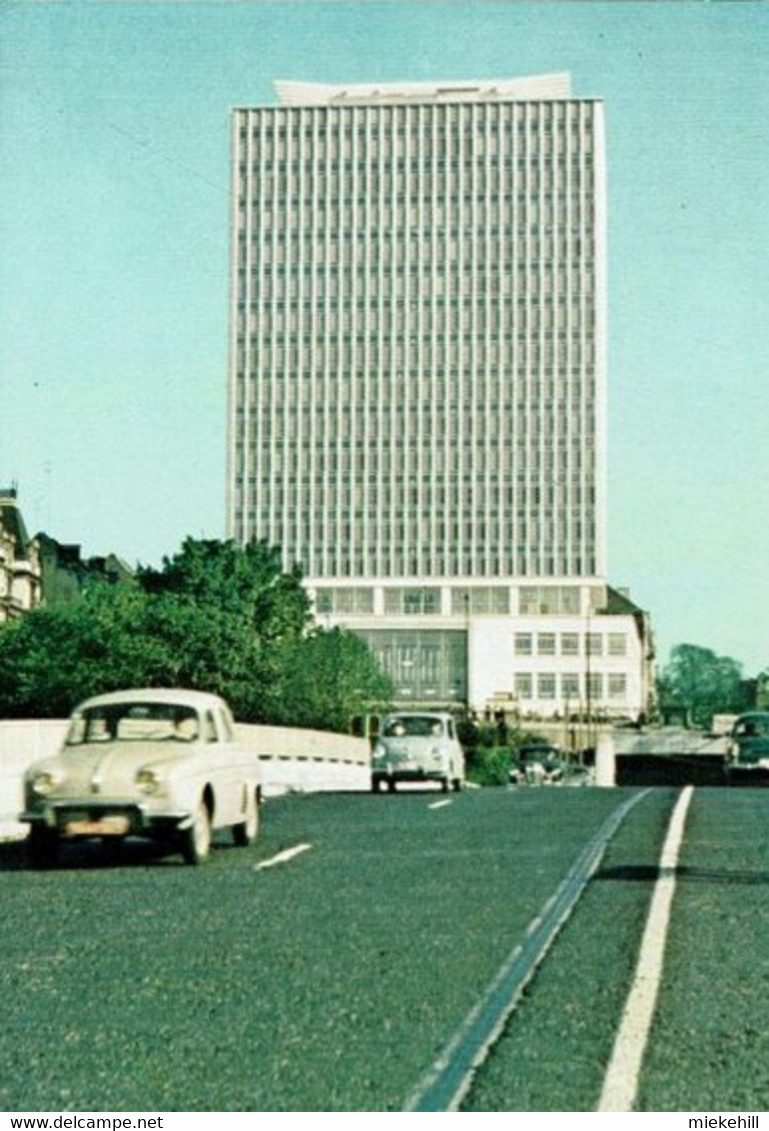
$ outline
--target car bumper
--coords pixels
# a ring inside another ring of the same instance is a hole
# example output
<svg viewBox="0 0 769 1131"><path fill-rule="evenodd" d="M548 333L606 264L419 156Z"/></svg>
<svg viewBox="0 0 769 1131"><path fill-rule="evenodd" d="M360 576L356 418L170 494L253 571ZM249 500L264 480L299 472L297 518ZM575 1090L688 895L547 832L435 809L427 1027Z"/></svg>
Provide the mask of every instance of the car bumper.
<svg viewBox="0 0 769 1131"><path fill-rule="evenodd" d="M442 781L450 775L450 770L448 766L436 766L432 767L401 765L374 766L372 770L372 776L375 780L386 781Z"/></svg>
<svg viewBox="0 0 769 1131"><path fill-rule="evenodd" d="M191 823L192 815L185 811L153 809L136 802L111 802L96 804L89 801L68 800L53 801L43 807L26 810L20 814L19 820L49 831L63 837L80 838L98 836L146 836L183 829Z"/></svg>

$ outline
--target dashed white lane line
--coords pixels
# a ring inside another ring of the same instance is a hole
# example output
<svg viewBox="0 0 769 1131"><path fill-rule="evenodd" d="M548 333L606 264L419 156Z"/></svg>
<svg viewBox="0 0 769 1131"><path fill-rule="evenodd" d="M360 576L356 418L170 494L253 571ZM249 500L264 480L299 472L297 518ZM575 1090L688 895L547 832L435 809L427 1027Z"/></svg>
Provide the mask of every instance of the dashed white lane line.
<svg viewBox="0 0 769 1131"><path fill-rule="evenodd" d="M301 843L290 848L286 849L272 857L258 863L254 866L254 870L263 870L288 861L311 848L313 846L308 843Z"/></svg>
<svg viewBox="0 0 769 1131"><path fill-rule="evenodd" d="M680 795L672 814L659 863L659 877L656 883L642 940L637 967L605 1078L598 1108L599 1112L632 1112L644 1053L656 1003L662 970L671 906L675 888L675 873L688 808L694 788L688 785Z"/></svg>
<svg viewBox="0 0 769 1131"><path fill-rule="evenodd" d="M452 804L451 800L443 800L431 803L427 806L429 810L434 810L439 809Z"/></svg>

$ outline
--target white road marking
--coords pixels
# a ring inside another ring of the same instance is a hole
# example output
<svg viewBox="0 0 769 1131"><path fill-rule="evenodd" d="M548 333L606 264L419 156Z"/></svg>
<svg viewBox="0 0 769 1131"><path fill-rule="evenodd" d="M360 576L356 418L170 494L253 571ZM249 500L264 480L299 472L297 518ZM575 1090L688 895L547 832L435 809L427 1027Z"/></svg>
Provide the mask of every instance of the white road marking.
<svg viewBox="0 0 769 1131"><path fill-rule="evenodd" d="M263 870L285 862L304 852L312 847L310 843L301 843L277 854L273 857L269 858L254 865L254 870Z"/></svg>
<svg viewBox="0 0 769 1131"><path fill-rule="evenodd" d="M648 789L633 794L616 808L585 847L553 895L549 898L521 941L515 945L492 981L406 1099L403 1111L436 1112L459 1111L461 1103L471 1084L474 1073L490 1051L522 996L524 990L572 912L599 864L608 844L631 809L652 791Z"/></svg>
<svg viewBox="0 0 769 1131"><path fill-rule="evenodd" d="M641 944L636 972L616 1038L611 1060L605 1077L598 1112L632 1112L644 1053L656 1003L661 976L671 907L675 886L675 872L688 808L693 792L693 786L687 786L680 795L673 812L660 859L659 871Z"/></svg>
<svg viewBox="0 0 769 1131"><path fill-rule="evenodd" d="M443 800L436 802L428 804L428 809L434 810L439 809L452 804L451 800Z"/></svg>

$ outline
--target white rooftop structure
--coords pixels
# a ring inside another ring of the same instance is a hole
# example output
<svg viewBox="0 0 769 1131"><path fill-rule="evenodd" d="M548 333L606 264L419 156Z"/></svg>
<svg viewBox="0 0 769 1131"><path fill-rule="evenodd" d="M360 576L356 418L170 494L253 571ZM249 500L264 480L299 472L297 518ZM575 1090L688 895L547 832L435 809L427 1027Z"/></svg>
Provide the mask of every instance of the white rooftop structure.
<svg viewBox="0 0 769 1131"><path fill-rule="evenodd" d="M571 81L569 73L563 72L528 77L431 83L320 84L286 80L277 80L274 85L280 104L292 106L328 105L336 103L451 102L464 101L566 99L571 97Z"/></svg>

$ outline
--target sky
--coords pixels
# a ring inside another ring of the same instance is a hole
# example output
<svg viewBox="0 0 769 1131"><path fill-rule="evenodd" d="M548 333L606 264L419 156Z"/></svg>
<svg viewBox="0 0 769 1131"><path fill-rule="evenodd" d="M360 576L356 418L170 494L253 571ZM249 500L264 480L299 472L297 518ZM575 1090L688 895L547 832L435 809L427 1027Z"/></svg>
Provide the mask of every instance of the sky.
<svg viewBox="0 0 769 1131"><path fill-rule="evenodd" d="M676 643L696 644L740 661L747 677L769 667L769 70L769 4L746 2L495 2L460 0L143 2L139 0L4 0L0 7L0 486L16 484L27 529L81 545L85 556L115 552L132 564L160 565L187 537L225 538L226 387L228 324L230 110L237 105L274 104L274 79L338 82L464 80L569 71L575 96L603 98L607 117L609 278L608 575L650 615L662 666Z"/></svg>

